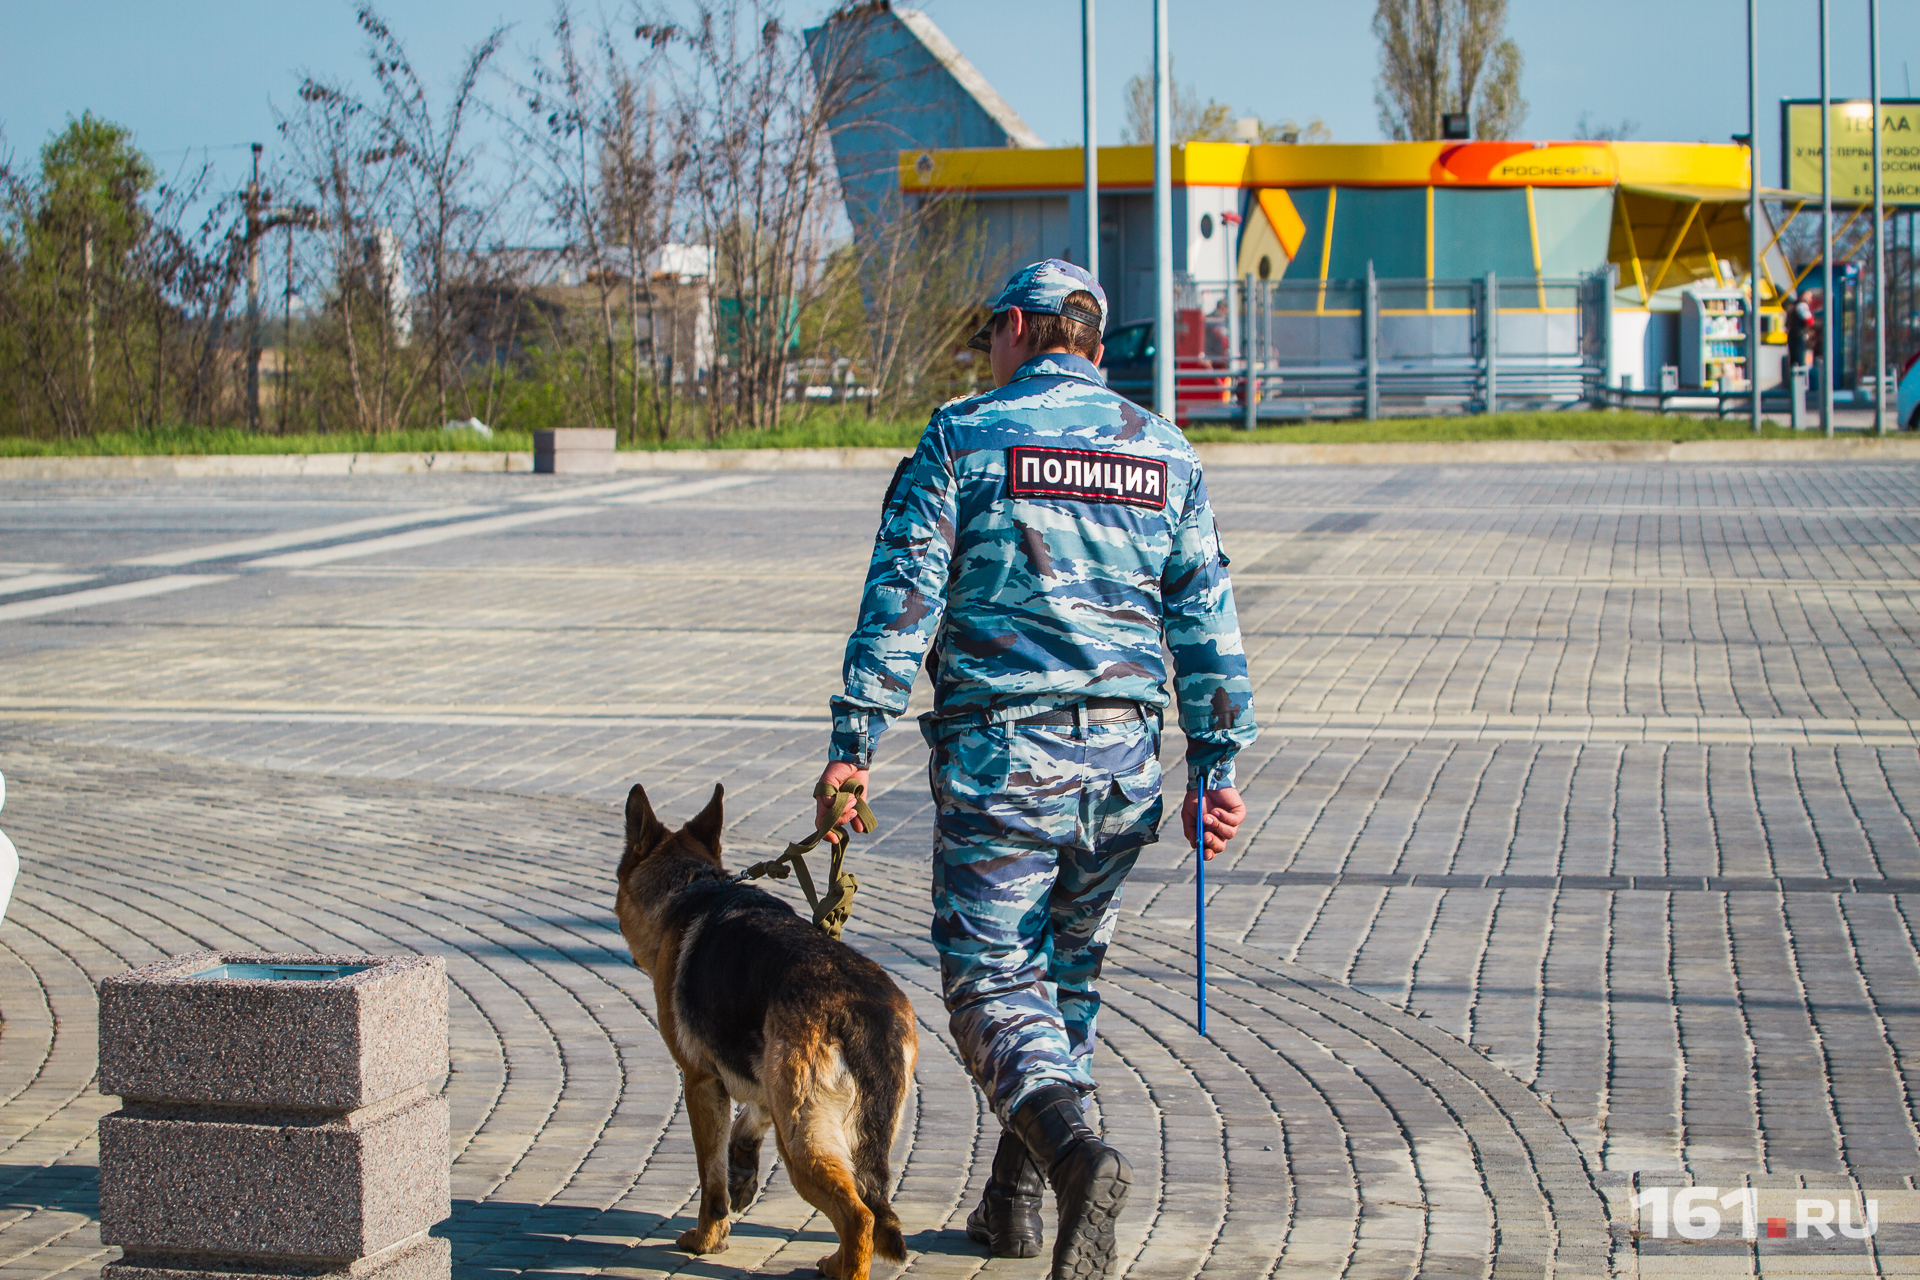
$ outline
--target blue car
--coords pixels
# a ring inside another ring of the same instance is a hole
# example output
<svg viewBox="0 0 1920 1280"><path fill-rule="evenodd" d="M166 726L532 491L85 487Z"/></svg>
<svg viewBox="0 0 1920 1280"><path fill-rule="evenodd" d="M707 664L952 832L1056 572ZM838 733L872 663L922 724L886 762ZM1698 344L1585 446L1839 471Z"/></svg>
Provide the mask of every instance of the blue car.
<svg viewBox="0 0 1920 1280"><path fill-rule="evenodd" d="M1920 351L1905 360L1897 385L1897 418L1901 429L1920 430Z"/></svg>

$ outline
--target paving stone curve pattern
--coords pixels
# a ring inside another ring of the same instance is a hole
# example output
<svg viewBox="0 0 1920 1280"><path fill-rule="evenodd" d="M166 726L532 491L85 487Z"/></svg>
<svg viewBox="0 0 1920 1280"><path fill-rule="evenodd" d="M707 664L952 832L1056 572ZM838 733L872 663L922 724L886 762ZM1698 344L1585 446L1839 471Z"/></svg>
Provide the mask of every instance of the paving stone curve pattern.
<svg viewBox="0 0 1920 1280"><path fill-rule="evenodd" d="M1920 1151L1911 1096L1920 1062L1920 973L1909 910L1920 881L1920 688L1914 683L1920 467L1842 465L1232 469L1214 475L1267 735L1247 759L1247 837L1210 871L1212 1036L1192 1031L1192 872L1171 838L1147 852L1106 977L1102 1117L1146 1172L1123 1241L1128 1276L1905 1274L1920 1268ZM116 970L199 947L431 951L454 980L455 1269L460 1275L805 1273L830 1234L777 1176L718 1259L692 1260L666 1247L691 1214L691 1150L643 978L625 962L607 910L619 795L636 778L681 817L724 781L734 857L751 858L799 830L884 473L847 473L803 491L766 478L724 490L600 490L544 476L23 483L0 490L0 598L33 606L0 623L0 756L23 873L0 942L0 1280L97 1269L93 1200L93 983ZM915 1275L1042 1275L1039 1264L985 1262L959 1232L994 1137L948 1046L926 940L924 753L907 731L886 741L852 938L894 970L922 1016L923 1073L897 1152ZM1873 1239L1659 1239L1630 1208L1635 1192L1693 1183L1775 1196L1840 1188L1877 1197L1882 1225ZM339 534L289 566L193 551L261 541L301 551L303 529L378 524L382 548Z"/></svg>

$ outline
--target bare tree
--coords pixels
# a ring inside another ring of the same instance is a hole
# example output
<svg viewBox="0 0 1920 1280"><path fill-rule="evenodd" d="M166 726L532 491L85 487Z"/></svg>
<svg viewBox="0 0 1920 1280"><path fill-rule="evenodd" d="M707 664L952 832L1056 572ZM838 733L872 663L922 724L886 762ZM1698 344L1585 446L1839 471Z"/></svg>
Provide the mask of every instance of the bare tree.
<svg viewBox="0 0 1920 1280"><path fill-rule="evenodd" d="M1303 126L1289 117L1269 124L1248 111L1244 116L1255 116L1257 128L1254 138L1245 137L1239 129L1240 118L1228 106L1211 99L1203 106L1192 88L1184 85L1173 74L1170 60L1171 137L1175 146L1190 141L1213 142L1318 143L1331 141L1331 132L1320 117L1313 117ZM1153 76L1151 68L1129 78L1124 87L1126 122L1121 133L1124 145L1151 145L1153 140Z"/></svg>
<svg viewBox="0 0 1920 1280"><path fill-rule="evenodd" d="M671 432L676 403L672 316L660 317L660 293L646 282L647 262L667 236L673 220L675 190L671 158L661 161L660 114L649 77L660 56L659 45L643 35L638 60L631 63L607 26L584 33L566 0L559 0L550 30L554 41L551 60L536 63L531 82L520 89L528 116L512 128L538 162L536 180L550 227L559 232L595 297L598 354L584 363L577 401L586 419L639 436L644 404L662 438ZM568 344L562 313L553 313L549 341L557 348ZM665 349L654 337L664 328L670 334Z"/></svg>
<svg viewBox="0 0 1920 1280"><path fill-rule="evenodd" d="M298 111L278 124L300 179L310 188L324 234L324 263L315 274L331 288L331 326L323 341L339 358L352 419L360 431L382 432L400 424L418 380L406 366L405 335L396 312L400 265L393 260L398 247L390 223L393 189L401 179L401 153L382 127L378 115L339 84L307 76L300 85ZM321 405L323 423L329 406Z"/></svg>
<svg viewBox="0 0 1920 1280"><path fill-rule="evenodd" d="M983 225L962 201L921 201L848 241L831 153L831 130L873 124L863 99L881 90L854 36L874 11L871 0L848 0L826 17L827 39L811 51L780 16L783 0L634 0L634 25L582 33L562 0L544 59L510 111L487 101L504 32L497 29L469 51L446 92L422 82L402 41L366 0L356 0L373 79L366 92L312 72L279 122L285 157L244 194L218 192L205 164L156 185L127 130L87 118L25 172L0 147L0 432L76 435L102 429L241 422L254 398L237 393L260 356L254 274L264 265L281 279L280 426L383 432L441 422L478 406L507 429L562 421L614 425L630 438L696 417L705 434L777 426L798 389L799 365L859 364L878 404L897 409L941 395L976 372L959 345L990 275ZM554 236L543 244L512 240L518 195L531 188ZM514 142L505 173L484 154L482 118L505 128ZM284 234L284 263L261 264L262 238Z"/></svg>
<svg viewBox="0 0 1920 1280"><path fill-rule="evenodd" d="M131 390L129 414L136 425L157 429L175 415L187 421L207 422L219 414L225 384L223 358L227 326L239 284L243 247L235 218L235 196L208 201L213 181L212 164L203 162L196 170L186 170L158 187L147 230L131 256L134 272L145 286L137 292L144 322L124 325L119 346L124 375ZM188 226L184 220L195 207L205 209L197 225Z"/></svg>
<svg viewBox="0 0 1920 1280"><path fill-rule="evenodd" d="M958 362L966 338L984 319L980 300L989 292L990 276L1004 264L996 260L977 209L959 198L928 199L910 206L896 196L859 241L839 282L858 289L863 306L858 346L872 391L867 402L870 416L877 401L896 412L943 396L962 367Z"/></svg>
<svg viewBox="0 0 1920 1280"><path fill-rule="evenodd" d="M438 113L398 37L374 9L363 5L355 16L369 40L369 60L384 103L377 119L381 147L399 161L394 170L402 209L396 210L411 237L411 258L425 287L414 316L423 321L426 367L433 377L439 423L449 419L449 394L463 372L455 312L465 285L498 283L488 278L488 260L481 250L497 220L501 203L477 183L475 150L466 133L477 108L480 78L505 39L505 27L496 27L468 52L445 105Z"/></svg>
<svg viewBox="0 0 1920 1280"><path fill-rule="evenodd" d="M671 193L658 190L655 167L657 108L650 88L643 97L637 77L616 58L607 57L607 77L611 90L599 127L600 204L613 241L625 250L626 268L624 275L630 386L626 425L630 437L638 439L641 412L640 377L644 350L652 351L652 338L659 328L654 310L655 290L642 287L649 259L661 240L662 225L671 219ZM653 377L654 411L663 438L671 432L672 377L662 378L657 368ZM603 326L609 343L613 342L615 326L603 307ZM643 304L649 312L643 324Z"/></svg>
<svg viewBox="0 0 1920 1280"><path fill-rule="evenodd" d="M1475 138L1494 140L1511 138L1525 118L1527 106L1519 91L1523 59L1517 43L1503 35L1508 0L1378 0L1373 26L1380 43L1381 70L1375 95L1382 129L1393 141L1436 140L1442 137L1442 116L1451 113L1469 113Z"/></svg>
<svg viewBox="0 0 1920 1280"><path fill-rule="evenodd" d="M1604 141L1626 140L1632 138L1639 128L1639 122L1630 118L1624 118L1617 123L1596 122L1591 119L1590 113L1582 111L1571 137L1577 140Z"/></svg>
<svg viewBox="0 0 1920 1280"><path fill-rule="evenodd" d="M661 61L672 127L672 166L680 189L688 238L714 247L719 352L709 400L708 432L716 437L728 428L764 429L779 425L788 373L803 319L829 289L825 265L837 189L829 147L831 119L850 119L849 98L863 91L852 42L830 41L811 65L798 33L787 28L770 0L696 0L684 26L660 10L638 28L640 37L669 56Z"/></svg>

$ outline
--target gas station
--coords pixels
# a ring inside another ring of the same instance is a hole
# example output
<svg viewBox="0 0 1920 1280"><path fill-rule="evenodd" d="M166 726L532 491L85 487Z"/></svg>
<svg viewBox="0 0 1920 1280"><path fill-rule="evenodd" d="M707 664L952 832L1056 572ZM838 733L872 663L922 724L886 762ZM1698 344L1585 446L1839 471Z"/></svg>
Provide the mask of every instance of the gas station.
<svg viewBox="0 0 1920 1280"><path fill-rule="evenodd" d="M1235 314L1225 347L1238 353L1246 344L1236 304L1254 290L1255 344L1280 381L1313 387L1316 410L1335 393L1336 370L1365 360L1366 278L1375 280L1380 375L1410 387L1437 388L1447 370L1472 372L1490 274L1497 293L1495 356L1509 358L1511 396L1552 401L1582 398L1581 379L1629 389L1659 389L1660 369L1685 366L1680 319L1687 297L1738 289L1747 272L1747 154L1739 146L1624 142L1471 142L1334 145L1189 144L1173 149L1173 212L1177 310ZM1053 256L1087 262L1081 149L957 148L900 153L899 190L910 198L958 194L975 203L1011 261ZM1153 279L1150 148L1100 148L1099 272L1120 325L1151 317ZM1791 274L1771 226L1764 228L1763 296L1778 296ZM1697 360L1691 387L1744 379L1743 364ZM1182 360L1205 355L1198 330L1175 321ZM1762 387L1777 384L1783 349L1767 349ZM1425 401L1447 393L1408 390Z"/></svg>
<svg viewBox="0 0 1920 1280"><path fill-rule="evenodd" d="M1792 266L1782 240L1789 227L1820 212L1819 102L1782 104L1782 186L1761 186L1746 138L1723 143L1557 140L1283 144L1191 142L1166 148L1177 417L1244 421L1606 404L1738 413L1758 392L1787 406L1787 347L1781 299L1797 287L1825 297L1818 261ZM923 13L878 5L849 30L873 78L859 125L835 133L836 155L855 230L893 203L960 198L976 210L999 257L988 276L1048 255L1094 267L1111 301L1109 381L1149 401L1157 294L1154 147L1107 147L1047 147ZM1870 398L1856 374L1865 333L1858 283L1866 235L1834 261L1837 312L1834 392L1841 403ZM1871 146L1836 146L1839 241L1873 211ZM1835 130L1873 118L1869 103L1832 103ZM1890 130L1920 125L1920 104L1886 103ZM1889 202L1920 199L1920 179L1889 182ZM1920 173L1920 162L1895 150L1887 171ZM1752 286L1758 285L1759 342L1748 344Z"/></svg>

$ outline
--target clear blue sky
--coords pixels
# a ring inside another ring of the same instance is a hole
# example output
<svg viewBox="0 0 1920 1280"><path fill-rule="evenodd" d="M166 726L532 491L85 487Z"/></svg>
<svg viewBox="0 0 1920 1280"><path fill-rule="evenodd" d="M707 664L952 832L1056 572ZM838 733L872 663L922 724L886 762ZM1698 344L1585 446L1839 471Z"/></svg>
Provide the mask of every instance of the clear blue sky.
<svg viewBox="0 0 1920 1280"><path fill-rule="evenodd" d="M274 106L289 106L301 70L352 79L365 61L351 5L341 0L198 0L190 4L134 0L0 0L0 122L8 145L24 161L71 116L86 109L129 126L163 169L179 164L188 148L228 146L209 155L236 176L244 170L247 141L274 143ZM1511 0L1509 30L1526 53L1527 137L1567 137L1585 111L1597 123L1635 120L1638 138L1718 141L1745 127L1744 0ZM1369 0L1171 0L1172 43L1179 73L1201 93L1268 118L1321 116L1339 141L1380 137L1372 96L1376 62ZM1079 0L926 0L922 5L1045 140L1061 143L1078 140ZM512 24L516 52L540 43L553 9L548 0L386 0L378 6L436 82L450 76L463 51L497 22ZM1765 175L1777 177L1777 98L1817 94L1816 0L1761 0ZM1118 141L1123 80L1148 64L1151 0L1099 0L1100 113L1103 141ZM1920 4L1883 0L1884 89L1900 97L1920 73ZM1866 0L1835 0L1834 81L1836 95L1866 94ZM820 0L787 0L789 15L809 23L829 7Z"/></svg>

